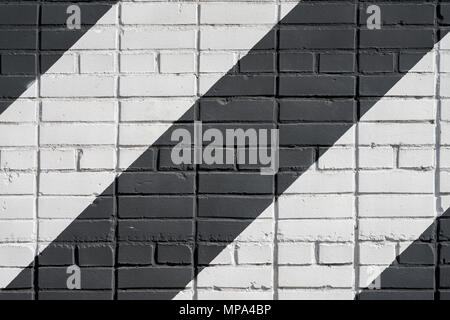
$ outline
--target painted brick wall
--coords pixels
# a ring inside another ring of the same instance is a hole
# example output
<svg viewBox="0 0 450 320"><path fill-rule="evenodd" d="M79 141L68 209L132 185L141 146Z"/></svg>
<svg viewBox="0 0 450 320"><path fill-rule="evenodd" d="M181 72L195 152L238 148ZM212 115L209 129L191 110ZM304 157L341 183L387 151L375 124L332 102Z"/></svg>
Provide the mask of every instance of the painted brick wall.
<svg viewBox="0 0 450 320"><path fill-rule="evenodd" d="M374 280L449 207L450 180L448 91L449 40L432 47L450 22L450 1L311 1L264 1L156 1L82 2L81 7L83 29L76 37L65 28L67 1L13 1L0 5L0 93L4 110L0 117L0 273L2 298L64 298L299 299L351 299ZM281 168L278 176L261 176L254 167L237 164L221 166L175 166L170 159L170 133L176 125L192 128L192 120L200 120L210 127L280 128ZM399 259L398 263L427 269L434 277L438 247L433 237L424 238L420 245L434 257L424 262ZM405 291L434 297L437 287L411 286L407 269L402 269L403 278L386 291L393 294ZM382 16L382 30L366 30L367 5L379 4ZM67 290L67 267L75 264L81 267L81 290Z"/></svg>

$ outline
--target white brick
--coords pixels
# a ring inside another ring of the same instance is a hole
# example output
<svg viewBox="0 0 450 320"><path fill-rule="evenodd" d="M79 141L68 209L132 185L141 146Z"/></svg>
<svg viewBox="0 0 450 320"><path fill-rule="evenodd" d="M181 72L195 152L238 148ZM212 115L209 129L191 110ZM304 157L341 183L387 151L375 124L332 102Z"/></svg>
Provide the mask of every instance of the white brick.
<svg viewBox="0 0 450 320"><path fill-rule="evenodd" d="M441 120L450 121L450 99L440 99L441 107Z"/></svg>
<svg viewBox="0 0 450 320"><path fill-rule="evenodd" d="M30 220L0 220L0 242L29 242L34 241L35 236L34 229L34 222Z"/></svg>
<svg viewBox="0 0 450 320"><path fill-rule="evenodd" d="M440 95L444 97L449 97L450 95L450 90L448 87L448 85L441 85L440 88ZM448 74L441 74L440 78L441 84L450 83L447 81L450 81L450 75Z"/></svg>
<svg viewBox="0 0 450 320"><path fill-rule="evenodd" d="M254 290L248 291L238 291L222 290L218 291L214 290L198 290L198 299L201 300L273 300L273 291L258 291Z"/></svg>
<svg viewBox="0 0 450 320"><path fill-rule="evenodd" d="M366 195L358 197L359 217L426 217L434 216L435 212L435 200L434 195Z"/></svg>
<svg viewBox="0 0 450 320"><path fill-rule="evenodd" d="M353 245L349 244L319 244L319 264L348 264L353 262L353 257L354 249Z"/></svg>
<svg viewBox="0 0 450 320"><path fill-rule="evenodd" d="M405 144L434 144L435 140L434 135L435 126L431 124L411 123L360 123L359 132L359 143L364 145L379 144L392 144L396 145Z"/></svg>
<svg viewBox="0 0 450 320"><path fill-rule="evenodd" d="M361 121L397 121L418 120L422 121L427 120L435 120L434 109L434 100L430 99L401 99L383 98L378 101L374 101L374 106L370 108L367 112L362 115Z"/></svg>
<svg viewBox="0 0 450 320"><path fill-rule="evenodd" d="M310 243L287 243L278 243L278 263L281 265L308 265L314 263L314 244Z"/></svg>
<svg viewBox="0 0 450 320"><path fill-rule="evenodd" d="M115 149L101 149L95 148L97 149L83 149L80 155L80 169L115 169Z"/></svg>
<svg viewBox="0 0 450 320"><path fill-rule="evenodd" d="M80 73L109 73L114 72L114 56L110 54L82 54L80 57Z"/></svg>
<svg viewBox="0 0 450 320"><path fill-rule="evenodd" d="M32 146L36 145L37 137L37 131L35 125L18 125L4 124L0 124L0 146L11 147L28 146Z"/></svg>
<svg viewBox="0 0 450 320"><path fill-rule="evenodd" d="M173 98L165 99L149 98L151 99L139 100L126 100L121 102L120 114L121 114L121 122L130 121L177 121L190 107L194 105L195 101L194 99Z"/></svg>
<svg viewBox="0 0 450 320"><path fill-rule="evenodd" d="M237 259L239 264L268 264L272 263L273 259L272 255L273 251L272 245L268 244L239 244L237 248Z"/></svg>
<svg viewBox="0 0 450 320"><path fill-rule="evenodd" d="M301 290L297 289L296 290L292 290L280 289L278 295L280 300L354 300L354 291L350 289L349 290L327 289L305 289Z"/></svg>
<svg viewBox="0 0 450 320"><path fill-rule="evenodd" d="M184 96L191 96L195 95L195 77L192 75L153 75L149 76L139 75L134 75L132 76L125 76L121 77L120 94L122 96L150 96L161 97Z"/></svg>
<svg viewBox="0 0 450 320"><path fill-rule="evenodd" d="M337 287L342 288L347 287L351 287L353 283L353 266L334 266L330 267L326 266L281 266L279 269L279 286L283 288L296 287L325 287L323 286L332 287Z"/></svg>
<svg viewBox="0 0 450 320"><path fill-rule="evenodd" d="M286 194L293 193L335 193L354 192L354 172L336 171L306 171L285 191Z"/></svg>
<svg viewBox="0 0 450 320"><path fill-rule="evenodd" d="M42 242L51 242L55 240L60 234L64 230L69 227L75 217L74 218L65 220L38 220L39 227L38 240Z"/></svg>
<svg viewBox="0 0 450 320"><path fill-rule="evenodd" d="M2 244L0 247L0 267L27 267L30 261L33 261L35 253L35 249L34 249L33 245L24 245Z"/></svg>
<svg viewBox="0 0 450 320"><path fill-rule="evenodd" d="M36 121L37 115L37 103L33 101L23 100L16 100L9 105L7 109L2 112L0 118L0 122L22 122L20 123L28 122L32 122Z"/></svg>
<svg viewBox="0 0 450 320"><path fill-rule="evenodd" d="M386 97L393 96L433 96L435 87L434 74L417 74L409 73L405 76L392 87L385 95ZM441 92L443 92L442 87L441 88Z"/></svg>
<svg viewBox="0 0 450 320"><path fill-rule="evenodd" d="M299 218L349 218L353 217L354 207L354 197L347 195L300 196L298 195L283 195L279 197L279 215L280 219Z"/></svg>
<svg viewBox="0 0 450 320"><path fill-rule="evenodd" d="M359 236L360 240L376 241L395 240L416 240L432 223L434 219L400 219L360 219L359 224Z"/></svg>
<svg viewBox="0 0 450 320"><path fill-rule="evenodd" d="M149 53L142 53L130 54L120 53L120 71L127 73L146 73L155 72L155 54Z"/></svg>
<svg viewBox="0 0 450 320"><path fill-rule="evenodd" d="M450 192L450 172L445 171L441 171L440 176L440 192L445 193L446 193Z"/></svg>
<svg viewBox="0 0 450 320"><path fill-rule="evenodd" d="M426 172L419 171L397 170L388 170L384 171L361 171L359 174L359 188L361 193L434 193L434 173L430 171Z"/></svg>
<svg viewBox="0 0 450 320"><path fill-rule="evenodd" d="M234 256L234 244L230 244L225 247L226 248L221 247L220 252L212 261L208 262L208 265L212 266L215 265L229 265L233 264ZM209 246L214 246L210 244L209 244Z"/></svg>
<svg viewBox="0 0 450 320"><path fill-rule="evenodd" d="M440 164L439 162L440 168L450 168L450 148L449 148L444 147L440 148Z"/></svg>
<svg viewBox="0 0 450 320"><path fill-rule="evenodd" d="M44 72L47 74L74 73L75 71L75 66L77 62L77 56L66 52L61 56L58 59L47 71ZM43 59L49 59L47 60L52 61L55 59L55 55L48 55L50 56L46 58L44 54Z"/></svg>
<svg viewBox="0 0 450 320"><path fill-rule="evenodd" d="M359 168L392 168L394 163L394 149L391 147L360 147L358 151L359 153Z"/></svg>
<svg viewBox="0 0 450 320"><path fill-rule="evenodd" d="M75 150L66 149L66 150L61 149L57 150L51 149L45 149L40 151L40 168L45 170L76 169L76 163Z"/></svg>
<svg viewBox="0 0 450 320"><path fill-rule="evenodd" d="M235 241L250 242L272 242L274 237L274 231L273 221L271 220L256 219L240 234L236 237ZM264 215L263 212L260 217Z"/></svg>
<svg viewBox="0 0 450 320"><path fill-rule="evenodd" d="M166 3L162 2L160 3L126 3L122 4L122 12L121 16L123 24L146 24L165 25L188 24L196 24L197 9L196 4L176 3Z"/></svg>
<svg viewBox="0 0 450 320"><path fill-rule="evenodd" d="M270 26L266 27L202 27L200 35L200 46L201 50L218 50L222 49L229 50L247 50L255 44L255 41L261 40L271 28Z"/></svg>
<svg viewBox="0 0 450 320"><path fill-rule="evenodd" d="M195 72L195 55L192 53L181 53L177 54L173 53L162 53L160 56L160 73L191 73Z"/></svg>
<svg viewBox="0 0 450 320"><path fill-rule="evenodd" d="M115 80L113 76L91 75L68 75L50 76L43 75L41 79L41 93L43 97L114 97L114 92Z"/></svg>
<svg viewBox="0 0 450 320"><path fill-rule="evenodd" d="M276 23L277 11L277 6L275 3L271 4L255 3L235 3L225 2L223 3L210 3L201 5L201 24L265 24L267 23L272 24Z"/></svg>
<svg viewBox="0 0 450 320"><path fill-rule="evenodd" d="M146 152L147 148L120 148L119 151L119 155L118 164L119 168L123 170L126 169L135 162L135 160L139 158L142 154Z"/></svg>
<svg viewBox="0 0 450 320"><path fill-rule="evenodd" d="M354 222L351 220L327 220L281 220L278 224L278 238L283 241L289 241L293 240L300 241L352 241L354 232Z"/></svg>
<svg viewBox="0 0 450 320"><path fill-rule="evenodd" d="M441 133L440 137L441 141L441 145L450 145L450 123L441 122Z"/></svg>
<svg viewBox="0 0 450 320"><path fill-rule="evenodd" d="M217 266L215 267L207 267L201 271L198 277L198 287L212 287L235 288L268 288L272 287L272 268L263 266L255 267L233 266Z"/></svg>
<svg viewBox="0 0 450 320"><path fill-rule="evenodd" d="M0 173L0 194L11 195L17 194L17 195L21 194L28 195L34 193L35 179L34 174L29 173L9 172L4 173Z"/></svg>
<svg viewBox="0 0 450 320"><path fill-rule="evenodd" d="M101 100L91 101L75 101L77 100L66 101L44 100L42 103L42 120L55 122L70 121L99 122L114 121L116 117L115 115L116 103L112 101Z"/></svg>
<svg viewBox="0 0 450 320"><path fill-rule="evenodd" d="M119 132L119 141L120 145L150 145L154 143L171 125L167 124L148 124L136 125L120 125Z"/></svg>
<svg viewBox="0 0 450 320"><path fill-rule="evenodd" d="M80 213L89 205L95 200L95 197L82 197L56 196L52 197L46 196L40 196L38 200L39 206L39 218L57 219L66 218L75 218L69 214L71 211L66 208L73 208L73 212Z"/></svg>
<svg viewBox="0 0 450 320"><path fill-rule="evenodd" d="M334 147L327 149L321 149L321 155L318 162L319 169L345 169L354 168L354 160L355 150L351 148L343 148Z"/></svg>
<svg viewBox="0 0 450 320"><path fill-rule="evenodd" d="M114 181L114 173L102 172L77 172L71 173L50 172L46 173L41 173L40 182L40 192L45 195L87 195L100 194Z"/></svg>
<svg viewBox="0 0 450 320"><path fill-rule="evenodd" d="M360 288L366 288L371 285L376 285L375 281L383 272L386 268L386 266L381 266L373 265L371 266L363 266L359 268L359 284Z"/></svg>
<svg viewBox="0 0 450 320"><path fill-rule="evenodd" d="M369 264L374 265L378 264L385 265L390 265L395 259L396 255L396 251L395 244L389 243L361 243L359 246L359 259L361 264Z"/></svg>
<svg viewBox="0 0 450 320"><path fill-rule="evenodd" d="M430 168L434 166L434 149L426 148L400 148L399 153L399 168Z"/></svg>
<svg viewBox="0 0 450 320"><path fill-rule="evenodd" d="M200 53L200 72L223 72L231 68L234 64L234 54L227 52L213 52L209 53Z"/></svg>
<svg viewBox="0 0 450 320"><path fill-rule="evenodd" d="M36 169L36 151L32 150L1 150L1 168L11 170L19 170Z"/></svg>
<svg viewBox="0 0 450 320"><path fill-rule="evenodd" d="M87 145L91 144L104 145L108 144L115 145L116 137L115 131L116 131L115 125L111 124L72 124L60 124L42 125L40 139L41 144L50 145Z"/></svg>
<svg viewBox="0 0 450 320"><path fill-rule="evenodd" d="M122 35L121 44L121 49L195 49L196 45L196 31L188 29L186 30L180 30L176 29L172 30L163 29L159 30L152 29L148 30L140 28L141 29L125 29Z"/></svg>
<svg viewBox="0 0 450 320"><path fill-rule="evenodd" d="M31 196L9 196L5 197L0 197L0 220L5 219L32 219L35 215L35 199Z"/></svg>

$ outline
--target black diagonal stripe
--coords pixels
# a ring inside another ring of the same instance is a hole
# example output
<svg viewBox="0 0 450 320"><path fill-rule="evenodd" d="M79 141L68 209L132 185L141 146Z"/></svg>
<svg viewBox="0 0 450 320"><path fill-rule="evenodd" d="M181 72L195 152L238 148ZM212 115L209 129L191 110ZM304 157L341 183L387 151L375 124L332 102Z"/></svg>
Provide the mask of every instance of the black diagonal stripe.
<svg viewBox="0 0 450 320"><path fill-rule="evenodd" d="M108 12L117 1L98 0L93 4L88 1L71 1L63 0L59 1L46 0L42 1L25 1L10 2L0 5L0 100L0 113L4 111L36 81L38 74L43 74L48 71L65 52L69 49L103 16ZM65 27L68 16L66 9L73 4L78 4L81 10L81 30L70 30Z"/></svg>
<svg viewBox="0 0 450 320"><path fill-rule="evenodd" d="M352 1L310 3L304 0L282 21L276 26L175 124L124 173L45 250L30 267L21 273L4 294L22 289L40 299L57 298L130 298L169 299L176 294L271 204L273 195L279 195L312 165L324 150L330 147L402 77L439 40L434 20L435 4L424 6L409 6L412 13L404 15L396 6L382 9L389 18L382 30L372 31L357 28L359 1ZM202 120L212 126L221 128L276 127L280 129L280 156L281 172L274 177L260 175L256 168L241 166L198 167L193 168L176 166L170 162L171 132L180 127L192 128L192 119ZM82 291L66 291L66 266L75 263L82 267ZM425 12L431 12L432 19L419 19ZM363 18L367 3L361 3L360 13Z"/></svg>

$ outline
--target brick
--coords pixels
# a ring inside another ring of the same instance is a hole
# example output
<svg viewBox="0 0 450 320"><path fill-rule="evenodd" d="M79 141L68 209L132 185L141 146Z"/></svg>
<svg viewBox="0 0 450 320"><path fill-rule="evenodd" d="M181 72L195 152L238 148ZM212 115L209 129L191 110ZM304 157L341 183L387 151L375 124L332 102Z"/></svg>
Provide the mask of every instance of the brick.
<svg viewBox="0 0 450 320"><path fill-rule="evenodd" d="M195 24L197 11L195 4L190 4L182 3L178 4L174 3L125 3L122 7L122 12L121 19L123 24L139 24L160 25Z"/></svg>
<svg viewBox="0 0 450 320"><path fill-rule="evenodd" d="M278 263L281 265L308 265L313 264L314 260L314 245L310 243L278 243Z"/></svg>
<svg viewBox="0 0 450 320"><path fill-rule="evenodd" d="M355 67L355 56L352 54L321 54L320 57L319 67L319 71L323 73L340 73L353 72Z"/></svg>
<svg viewBox="0 0 450 320"><path fill-rule="evenodd" d="M45 150L40 150L40 168L45 170L51 169L49 170L70 169L74 169L77 167L75 162L76 158L75 154L75 150L71 149L62 149L56 150L49 149Z"/></svg>
<svg viewBox="0 0 450 320"><path fill-rule="evenodd" d="M166 220L167 221L137 220L120 220L118 225L119 230L118 236L120 240L129 241L185 241L192 240L193 237L192 222L188 221Z"/></svg>
<svg viewBox="0 0 450 320"><path fill-rule="evenodd" d="M94 244L96 245L85 245L79 246L78 254L79 264L81 266L101 266L105 267L110 266L114 266L114 248L110 245L100 245Z"/></svg>
<svg viewBox="0 0 450 320"><path fill-rule="evenodd" d="M198 277L198 287L213 287L211 286L227 288L270 288L272 285L272 272L271 268L262 266L258 267L236 266L237 267L221 266L216 266L212 267L208 267L202 270L201 271Z"/></svg>
<svg viewBox="0 0 450 320"><path fill-rule="evenodd" d="M175 264L179 265L186 264L192 264L192 251L191 247L184 245L159 244L157 248L157 262L161 264Z"/></svg>
<svg viewBox="0 0 450 320"><path fill-rule="evenodd" d="M351 287L353 283L353 266L341 266L339 267L335 266L331 267L323 266L283 266L279 268L279 286L283 288L294 287L321 287L325 286L332 287Z"/></svg>
<svg viewBox="0 0 450 320"><path fill-rule="evenodd" d="M269 3L206 3L201 5L201 13L200 24L269 24L276 23L276 5Z"/></svg>
<svg viewBox="0 0 450 320"><path fill-rule="evenodd" d="M118 286L120 289L137 288L147 287L154 288L184 288L191 279L192 275L192 269L188 267L143 267L131 268L127 267L118 269Z"/></svg>
<svg viewBox="0 0 450 320"><path fill-rule="evenodd" d="M353 227L353 220L292 220L288 221L284 220L278 222L278 238L281 240L290 241L294 240L299 241L352 241L354 232Z"/></svg>
<svg viewBox="0 0 450 320"><path fill-rule="evenodd" d="M319 244L319 264L348 264L353 262L353 254L354 250L353 245L341 244L343 245L327 244Z"/></svg>

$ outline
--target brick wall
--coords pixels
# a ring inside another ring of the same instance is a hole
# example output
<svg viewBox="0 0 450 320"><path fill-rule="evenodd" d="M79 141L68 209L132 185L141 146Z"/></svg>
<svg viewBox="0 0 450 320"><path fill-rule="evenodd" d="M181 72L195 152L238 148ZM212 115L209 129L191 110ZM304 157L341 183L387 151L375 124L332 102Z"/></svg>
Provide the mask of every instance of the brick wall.
<svg viewBox="0 0 450 320"><path fill-rule="evenodd" d="M67 1L9 2L0 6L0 93L4 110L0 117L0 278L2 298L72 298L291 299L352 299L378 276L448 208L447 124L447 38L433 46L448 31L450 4L445 1L315 1L264 1L99 1L81 3L82 31L66 30ZM213 128L278 128L280 132L280 174L263 177L256 168L236 163L222 166L181 166L172 164L170 135L177 126L192 130L193 119ZM410 285L412 275L387 288L389 293L410 292L435 295L436 287ZM366 8L371 3L381 7L382 30L366 30ZM67 290L67 268L75 264L81 267L81 290ZM400 265L425 268L435 275L435 261L414 263L399 261ZM431 236L422 240L436 256L437 245Z"/></svg>

